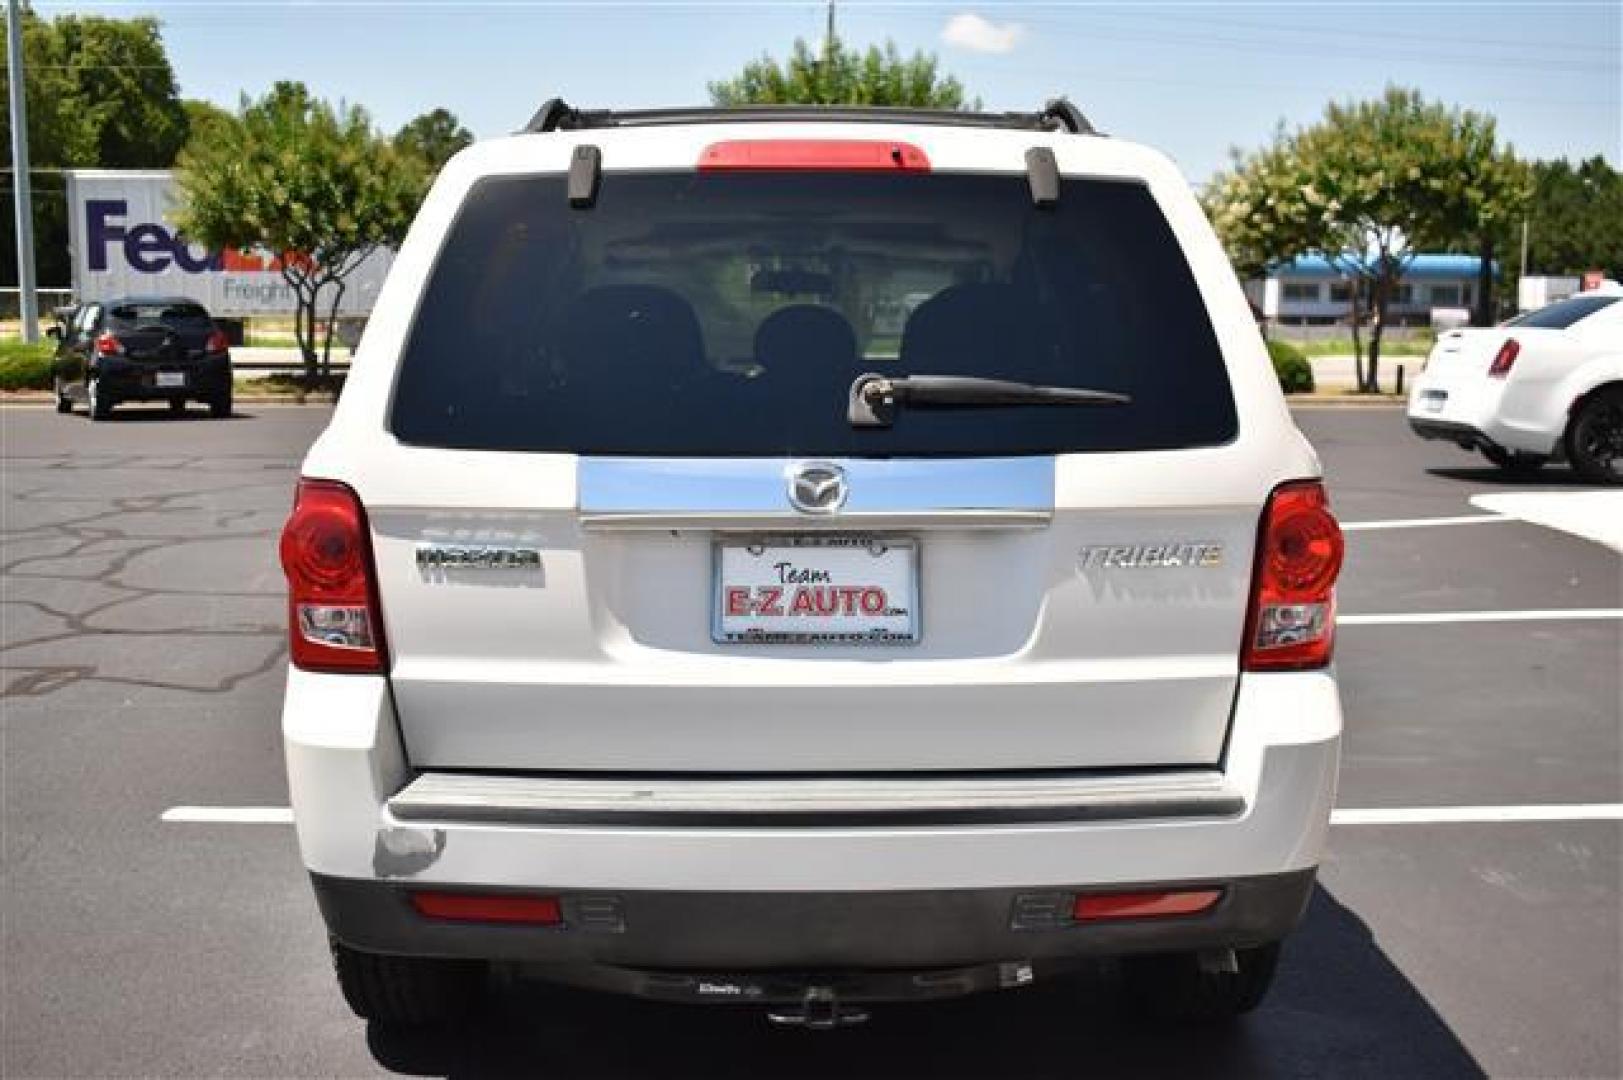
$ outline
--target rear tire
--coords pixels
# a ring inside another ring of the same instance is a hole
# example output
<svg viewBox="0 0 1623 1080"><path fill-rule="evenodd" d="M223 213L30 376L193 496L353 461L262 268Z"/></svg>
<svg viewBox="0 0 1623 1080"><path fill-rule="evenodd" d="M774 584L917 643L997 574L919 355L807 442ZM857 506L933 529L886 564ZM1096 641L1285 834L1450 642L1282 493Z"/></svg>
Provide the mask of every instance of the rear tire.
<svg viewBox="0 0 1623 1080"><path fill-rule="evenodd" d="M209 406L210 416L215 419L229 419L233 414L233 400L232 395L229 391L209 399Z"/></svg>
<svg viewBox="0 0 1623 1080"><path fill-rule="evenodd" d="M1565 447L1568 460L1580 477L1591 482L1614 485L1623 484L1623 387L1611 387L1590 396L1572 416L1565 438Z"/></svg>
<svg viewBox="0 0 1623 1080"><path fill-rule="evenodd" d="M54 379L55 408L58 414L68 414L72 412L73 402L68 396L60 379Z"/></svg>
<svg viewBox="0 0 1623 1080"><path fill-rule="evenodd" d="M1510 451L1495 446L1481 448L1481 452L1487 460L1502 470L1513 475L1530 475L1542 468L1547 461L1545 457Z"/></svg>
<svg viewBox="0 0 1623 1080"><path fill-rule="evenodd" d="M99 385L100 379L93 377L87 381L86 386L89 418L93 421L103 421L110 418L114 403L102 392Z"/></svg>
<svg viewBox="0 0 1623 1080"><path fill-rule="evenodd" d="M383 1024L403 1026L420 1026L446 1022L464 1015L476 1004L483 991L486 966L483 962L373 954L353 949L329 936L337 979L345 1000L358 1017Z"/></svg>
<svg viewBox="0 0 1623 1080"><path fill-rule="evenodd" d="M1128 957L1121 962L1128 995L1139 1008L1157 1017L1199 1023L1228 1021L1256 1008L1267 994L1274 976L1281 946L1276 942L1264 946L1234 950L1238 968L1237 972L1204 971L1195 952Z"/></svg>

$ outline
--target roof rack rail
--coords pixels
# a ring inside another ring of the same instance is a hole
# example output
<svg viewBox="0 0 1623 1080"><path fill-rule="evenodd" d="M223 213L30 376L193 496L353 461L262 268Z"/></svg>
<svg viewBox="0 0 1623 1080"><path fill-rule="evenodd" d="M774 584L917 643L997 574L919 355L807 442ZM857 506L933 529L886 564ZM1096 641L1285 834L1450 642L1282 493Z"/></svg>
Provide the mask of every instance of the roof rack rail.
<svg viewBox="0 0 1623 1080"><path fill-rule="evenodd" d="M1097 131L1077 106L1064 98L1053 99L1037 112L989 112L903 107L830 105L759 105L628 110L583 110L574 108L558 97L545 101L521 132L526 133L702 123L824 121L922 124L1098 135Z"/></svg>

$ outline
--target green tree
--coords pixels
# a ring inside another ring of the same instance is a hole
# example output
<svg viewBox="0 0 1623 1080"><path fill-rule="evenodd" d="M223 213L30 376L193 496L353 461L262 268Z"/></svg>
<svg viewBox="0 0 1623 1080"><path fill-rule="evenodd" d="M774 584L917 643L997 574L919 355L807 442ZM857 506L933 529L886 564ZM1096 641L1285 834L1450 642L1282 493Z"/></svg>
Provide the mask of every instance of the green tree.
<svg viewBox="0 0 1623 1080"><path fill-rule="evenodd" d="M187 138L189 123L156 20L149 18L124 19L67 15L48 20L24 9L23 40L31 165L37 172L33 179L36 262L41 282L53 286L68 282L67 225L64 181L57 170L76 167L161 168L170 166ZM16 284L14 209L7 205L0 228L0 273L8 284ZM0 88L0 138L9 143L9 87Z"/></svg>
<svg viewBox="0 0 1623 1080"><path fill-rule="evenodd" d="M228 127L235 122L235 116L232 112L207 101L196 99L187 99L181 102L187 118L188 132L188 143L194 140L206 139Z"/></svg>
<svg viewBox="0 0 1623 1080"><path fill-rule="evenodd" d="M1598 156L1573 165L1564 159L1534 163L1533 172L1534 191L1528 211L1528 266L1522 272L1546 274L1574 274L1600 268L1614 278L1623 276L1623 174ZM1507 221L1503 243L1519 245L1521 220Z"/></svg>
<svg viewBox="0 0 1623 1080"><path fill-rule="evenodd" d="M1310 252L1322 253L1352 285L1354 334L1365 312L1372 317L1367 363L1355 335L1359 388L1378 393L1380 348L1389 303L1416 253L1425 247L1442 248L1466 238L1487 243L1503 221L1520 212L1525 196L1525 173L1508 150L1499 148L1492 118L1425 101L1417 92L1390 87L1379 100L1329 105L1321 122L1294 132L1278 131L1269 147L1237 158L1232 169L1215 179L1207 194L1207 210L1238 269L1249 272Z"/></svg>
<svg viewBox="0 0 1623 1080"><path fill-rule="evenodd" d="M280 255L280 271L296 300L295 332L309 382L328 375L334 316L346 287L345 278L377 248L402 241L424 186L423 165L376 132L366 111L354 106L335 107L313 98L301 83L280 82L258 102L244 99L233 123L188 146L180 162L179 184L182 196L176 223L188 236L211 247L261 248ZM315 340L325 301L326 329L318 354Z"/></svg>
<svg viewBox="0 0 1623 1080"><path fill-rule="evenodd" d="M758 104L842 104L947 108L978 108L980 102L966 103L964 87L956 78L939 74L937 58L918 51L904 58L890 41L881 49L871 45L864 53L848 47L837 38L833 38L817 53L803 39L796 39L789 59L781 64L767 55L749 63L736 78L709 83L709 93L715 106Z"/></svg>
<svg viewBox="0 0 1623 1080"><path fill-rule="evenodd" d="M404 154L413 155L423 163L428 176L434 176L453 155L475 141L472 133L460 123L457 117L446 108L437 108L415 118L401 128L394 137L395 148Z"/></svg>

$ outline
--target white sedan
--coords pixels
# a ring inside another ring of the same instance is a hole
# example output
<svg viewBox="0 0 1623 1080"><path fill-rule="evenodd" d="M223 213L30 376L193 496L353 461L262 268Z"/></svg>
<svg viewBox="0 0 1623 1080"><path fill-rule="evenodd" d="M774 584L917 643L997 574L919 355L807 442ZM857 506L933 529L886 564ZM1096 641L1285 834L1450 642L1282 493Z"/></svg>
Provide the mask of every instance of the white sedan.
<svg viewBox="0 0 1623 1080"><path fill-rule="evenodd" d="M1510 470L1532 470L1553 459L1565 458L1583 479L1612 484L1623 483L1623 288L1610 281L1598 289L1578 294L1492 328L1454 330L1440 336L1407 402L1410 427L1423 438L1451 441L1466 450L1480 450L1492 463Z"/></svg>

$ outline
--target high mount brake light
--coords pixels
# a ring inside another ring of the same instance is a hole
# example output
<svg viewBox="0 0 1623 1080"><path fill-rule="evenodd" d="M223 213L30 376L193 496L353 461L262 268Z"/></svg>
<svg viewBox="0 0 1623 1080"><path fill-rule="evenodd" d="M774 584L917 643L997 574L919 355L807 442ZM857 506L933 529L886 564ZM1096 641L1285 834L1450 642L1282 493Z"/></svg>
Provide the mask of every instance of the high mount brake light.
<svg viewBox="0 0 1623 1080"><path fill-rule="evenodd" d="M1241 664L1244 671L1295 670L1323 667L1331 661L1334 632L1334 587L1343 561L1344 543L1340 527L1330 512L1323 484L1317 481L1287 482L1274 490L1264 512L1260 531Z"/></svg>
<svg viewBox="0 0 1623 1080"><path fill-rule="evenodd" d="M912 144L886 140L759 139L722 141L706 146L697 164L700 171L878 171L920 173L930 171L931 165L923 150Z"/></svg>
<svg viewBox="0 0 1623 1080"><path fill-rule="evenodd" d="M1499 349L1491 363L1487 373L1490 378L1506 378L1515 362L1519 354L1521 348L1518 341L1513 338L1508 338Z"/></svg>
<svg viewBox="0 0 1623 1080"><path fill-rule="evenodd" d="M300 480L293 510L280 537L280 557L289 585L290 656L294 665L307 671L381 673L388 667L365 511L355 493L344 484L328 481Z"/></svg>
<svg viewBox="0 0 1623 1080"><path fill-rule="evenodd" d="M115 356L122 355L125 351L123 344L111 331L103 331L95 340L94 347L98 356Z"/></svg>

